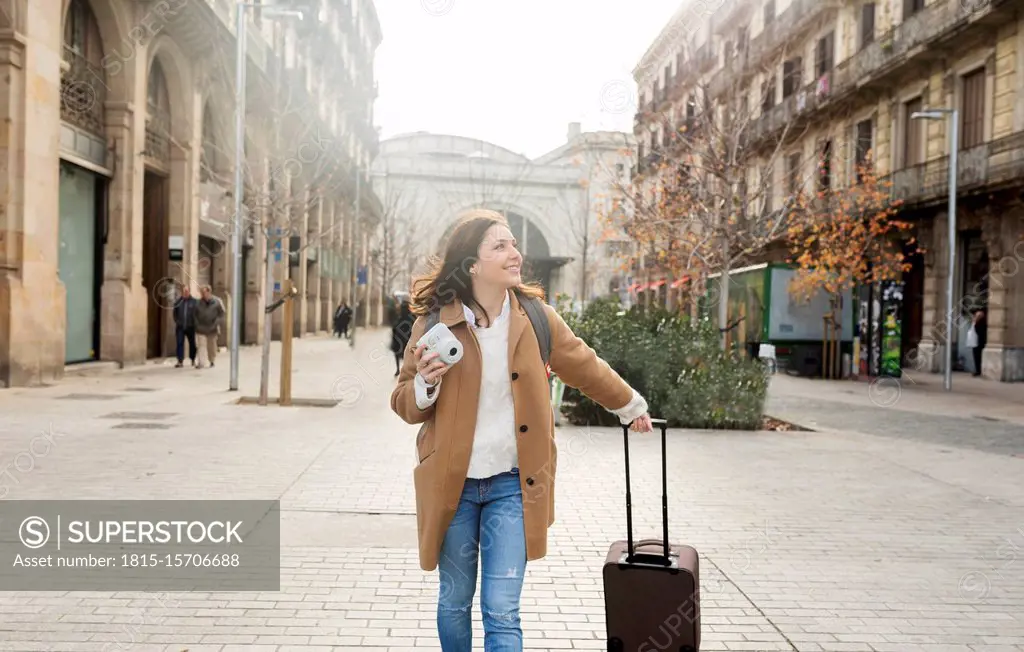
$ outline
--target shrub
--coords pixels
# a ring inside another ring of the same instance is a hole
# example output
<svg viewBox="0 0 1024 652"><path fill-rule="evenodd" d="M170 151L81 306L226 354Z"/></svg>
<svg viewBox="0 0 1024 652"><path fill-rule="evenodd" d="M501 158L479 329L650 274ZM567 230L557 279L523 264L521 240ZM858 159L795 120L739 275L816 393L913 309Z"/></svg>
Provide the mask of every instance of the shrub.
<svg viewBox="0 0 1024 652"><path fill-rule="evenodd" d="M624 310L615 298L595 300L579 315L559 305L558 309L569 326L648 401L651 416L667 419L670 427L755 430L761 427L768 382L763 366L758 360L751 360L741 352L721 350L717 330L707 317L695 320L661 309L642 311L636 309ZM577 425L616 426L620 423L615 416L574 389L566 387L562 410L570 423Z"/></svg>

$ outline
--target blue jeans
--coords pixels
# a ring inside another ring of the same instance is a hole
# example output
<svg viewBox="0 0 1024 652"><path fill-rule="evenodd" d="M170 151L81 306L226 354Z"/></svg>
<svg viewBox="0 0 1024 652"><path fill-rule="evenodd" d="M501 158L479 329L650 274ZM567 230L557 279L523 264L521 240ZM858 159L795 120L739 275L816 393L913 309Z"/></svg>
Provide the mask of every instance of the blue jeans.
<svg viewBox="0 0 1024 652"><path fill-rule="evenodd" d="M189 358L194 363L196 359L197 352L196 333L194 328L190 328L186 329L176 325L175 335L176 337L176 356L179 363L183 362L184 358L184 345L187 338L189 348Z"/></svg>
<svg viewBox="0 0 1024 652"><path fill-rule="evenodd" d="M466 480L458 508L444 539L438 564L440 584L437 618L439 637L443 652L472 652L471 610L477 582L478 559L482 559L481 604L485 652L522 652L523 646L519 609L526 563L526 550L522 498L518 469L488 478Z"/></svg>

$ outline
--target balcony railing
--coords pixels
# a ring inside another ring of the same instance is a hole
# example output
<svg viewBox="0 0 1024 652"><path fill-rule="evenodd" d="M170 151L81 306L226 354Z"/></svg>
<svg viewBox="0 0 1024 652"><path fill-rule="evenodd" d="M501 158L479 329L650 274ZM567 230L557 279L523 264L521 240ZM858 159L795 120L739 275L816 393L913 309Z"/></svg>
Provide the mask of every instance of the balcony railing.
<svg viewBox="0 0 1024 652"><path fill-rule="evenodd" d="M916 48L927 44L947 32L960 23L964 23L996 5L1001 4L1000 0L937 0L892 29L860 51L837 66L833 81L833 94L838 94L857 87L858 83L865 78L876 74L887 67L902 61L902 57Z"/></svg>
<svg viewBox="0 0 1024 652"><path fill-rule="evenodd" d="M806 85L764 113L752 125L751 135L755 140L772 135L801 115L807 114L814 110L830 96L831 72Z"/></svg>
<svg viewBox="0 0 1024 652"><path fill-rule="evenodd" d="M61 75L60 96L60 111L62 119L73 125L96 135L105 134L104 109L106 98L106 88L103 68L90 62L82 55L69 48L64 47L64 56L69 69Z"/></svg>
<svg viewBox="0 0 1024 652"><path fill-rule="evenodd" d="M976 0L973 4L955 0L938 0L896 27L838 66L764 114L753 126L751 136L756 139L772 135L788 122L811 112L830 101L857 89L863 79L876 75L911 51L940 37L959 24L1005 0Z"/></svg>
<svg viewBox="0 0 1024 652"><path fill-rule="evenodd" d="M1008 136L959 152L957 166L957 194L967 193L989 186L1006 183L1024 176L1024 132L1017 132ZM945 156L897 171L888 178L892 184L892 195L909 203L922 203L943 199L948 196L949 184L949 157Z"/></svg>
<svg viewBox="0 0 1024 652"><path fill-rule="evenodd" d="M836 8L836 4L827 0L794 0L786 10L766 27L762 32L751 40L748 48L750 60L756 62L773 51L816 19L825 11Z"/></svg>

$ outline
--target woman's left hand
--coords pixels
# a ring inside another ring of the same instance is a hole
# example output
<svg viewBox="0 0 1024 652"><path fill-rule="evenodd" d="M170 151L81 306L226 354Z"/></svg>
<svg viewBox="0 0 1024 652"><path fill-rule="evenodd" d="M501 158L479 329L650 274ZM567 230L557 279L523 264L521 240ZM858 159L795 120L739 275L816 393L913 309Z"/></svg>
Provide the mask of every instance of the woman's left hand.
<svg viewBox="0 0 1024 652"><path fill-rule="evenodd" d="M650 414L645 414L633 421L630 425L630 429L634 432L651 432L653 429Z"/></svg>

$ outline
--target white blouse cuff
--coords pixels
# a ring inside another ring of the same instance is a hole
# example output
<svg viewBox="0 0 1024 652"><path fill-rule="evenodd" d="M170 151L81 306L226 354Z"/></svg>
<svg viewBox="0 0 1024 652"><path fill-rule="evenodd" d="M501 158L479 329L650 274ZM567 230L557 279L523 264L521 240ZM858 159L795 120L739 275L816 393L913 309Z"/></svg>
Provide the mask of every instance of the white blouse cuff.
<svg viewBox="0 0 1024 652"><path fill-rule="evenodd" d="M426 382L418 372L414 376L415 396L417 405L420 410L425 410L436 402L441 384L442 380L440 378L436 385L432 387L428 386ZM428 388L432 390L431 394L428 397Z"/></svg>
<svg viewBox="0 0 1024 652"><path fill-rule="evenodd" d="M644 415L648 412L648 405L645 399L634 389L632 400L625 406L616 410L612 410L613 414L619 417L620 421L623 425L628 425L637 418Z"/></svg>

